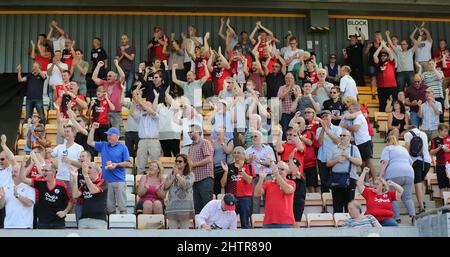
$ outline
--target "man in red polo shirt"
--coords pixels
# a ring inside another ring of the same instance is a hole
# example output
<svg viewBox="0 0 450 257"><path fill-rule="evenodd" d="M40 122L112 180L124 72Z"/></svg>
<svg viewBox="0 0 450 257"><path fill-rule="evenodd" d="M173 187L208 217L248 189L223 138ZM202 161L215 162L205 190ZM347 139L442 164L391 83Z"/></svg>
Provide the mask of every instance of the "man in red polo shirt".
<svg viewBox="0 0 450 257"><path fill-rule="evenodd" d="M153 38L149 41L147 47L149 51L148 52L148 62L151 63L152 58L158 58L163 64L163 61L168 59L168 56L163 53L163 50L165 42L167 38L167 37L164 33L163 28L160 26L155 26L153 30L154 34Z"/></svg>
<svg viewBox="0 0 450 257"><path fill-rule="evenodd" d="M289 166L281 160L276 166L274 162L271 163L272 174L273 180L264 181L266 175L263 165L259 172L259 179L255 189L255 197L260 197L264 194L266 203L265 208L265 212L263 224L263 228L292 228L295 223L293 206L294 200L294 194L296 187L295 182L286 178L289 168Z"/></svg>
<svg viewBox="0 0 450 257"><path fill-rule="evenodd" d="M208 61L208 65L207 66L209 70L210 73L213 74L214 92L215 95L218 95L223 89L223 83L226 78L231 77L232 77L232 73L230 64L222 54L221 52L221 48L219 46L219 50L218 52L212 51L211 56ZM213 63L215 63L214 67Z"/></svg>
<svg viewBox="0 0 450 257"><path fill-rule="evenodd" d="M387 102L387 100L391 95L392 99L397 99L397 84L395 74L396 73L394 56L392 50L386 46L386 42L382 41L376 52L375 52L373 56L375 65L379 69L378 74L378 87L379 107L379 111L383 112ZM377 57L380 55L380 58Z"/></svg>

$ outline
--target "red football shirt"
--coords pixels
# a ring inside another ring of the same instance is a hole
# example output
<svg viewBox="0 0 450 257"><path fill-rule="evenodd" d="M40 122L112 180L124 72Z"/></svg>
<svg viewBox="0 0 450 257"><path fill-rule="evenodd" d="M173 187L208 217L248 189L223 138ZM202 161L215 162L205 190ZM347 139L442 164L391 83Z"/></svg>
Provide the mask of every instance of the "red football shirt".
<svg viewBox="0 0 450 257"><path fill-rule="evenodd" d="M265 198L266 202L264 218L263 224L294 224L295 222L294 216L293 207L294 194L285 194L277 183L273 181L266 181L262 186L265 192ZM286 180L286 182L293 187L295 192L296 185L294 181L290 180Z"/></svg>
<svg viewBox="0 0 450 257"><path fill-rule="evenodd" d="M238 72L238 61L234 61L230 62L230 64L231 70L233 74L237 74ZM251 70L252 64L252 60L250 56L246 55L244 55L244 58L248 59L247 60L247 66L249 71Z"/></svg>
<svg viewBox="0 0 450 257"><path fill-rule="evenodd" d="M267 69L269 73L272 73L273 71L273 64L276 63L277 59L276 61L276 58L273 58L268 61L269 62L267 66Z"/></svg>
<svg viewBox="0 0 450 257"><path fill-rule="evenodd" d="M294 144L283 143L282 145L284 149L284 150L280 155L280 159L283 161L288 162L289 160L289 158L292 152L296 147L296 145ZM301 174L303 174L304 164L304 158L305 154L304 152L296 151L295 150L294 156L300 163L301 164L299 168L300 175ZM302 143L304 148L306 149L306 145L303 143Z"/></svg>
<svg viewBox="0 0 450 257"><path fill-rule="evenodd" d="M242 172L245 172L253 177L255 177L255 172L253 166L250 172L250 170L249 165L245 164L244 164L240 170L236 170L238 169L233 164L228 166L229 167L229 171L227 180L227 193L231 193L235 195L237 197L243 197L252 196L253 194L253 183L247 184L249 183L246 183L242 176Z"/></svg>
<svg viewBox="0 0 450 257"><path fill-rule="evenodd" d="M395 69L395 60L388 60L388 61L382 64L379 63L375 65L381 69L378 73L378 87L380 88L384 88L397 87L397 84L395 74L396 74Z"/></svg>
<svg viewBox="0 0 450 257"><path fill-rule="evenodd" d="M394 218L394 213L392 207L392 202L396 200L396 190L389 190L387 193L380 195L375 194L370 188L366 187L361 195L366 199L366 205L367 209L364 215L372 215L379 221L381 221Z"/></svg>
<svg viewBox="0 0 450 257"><path fill-rule="evenodd" d="M93 106L92 111L92 120L93 122L97 122L101 125L108 125L109 121L108 120L109 104L108 104L107 100L103 99L103 100L96 99Z"/></svg>
<svg viewBox="0 0 450 257"><path fill-rule="evenodd" d="M73 61L73 56L69 49L64 49L62 53L62 57L61 60L62 62L67 64L68 68L69 72L70 71Z"/></svg>
<svg viewBox="0 0 450 257"><path fill-rule="evenodd" d="M226 78L231 77L232 77L231 69L226 69L222 67L223 68L220 68L219 72L215 72L214 87L214 94L216 95L220 94L218 93L223 90L223 83Z"/></svg>
<svg viewBox="0 0 450 257"><path fill-rule="evenodd" d="M35 55L35 56L34 60L40 64L41 66L41 70L43 71L47 71L47 67L49 63L50 64L51 61L50 58L44 58L40 55Z"/></svg>
<svg viewBox="0 0 450 257"><path fill-rule="evenodd" d="M198 80L202 79L205 75L205 67L202 62L203 60L207 61L209 60L205 57L203 58L199 58L195 59L195 63L196 73L196 80ZM208 81L212 80L211 72L208 79Z"/></svg>
<svg viewBox="0 0 450 257"><path fill-rule="evenodd" d="M305 130L302 134L302 135L310 140L312 140L313 144L310 146L309 146L305 144L304 163L304 168L308 168L316 166L316 159L317 161L316 152L316 148L315 146L317 143L315 139L314 133L311 131Z"/></svg>

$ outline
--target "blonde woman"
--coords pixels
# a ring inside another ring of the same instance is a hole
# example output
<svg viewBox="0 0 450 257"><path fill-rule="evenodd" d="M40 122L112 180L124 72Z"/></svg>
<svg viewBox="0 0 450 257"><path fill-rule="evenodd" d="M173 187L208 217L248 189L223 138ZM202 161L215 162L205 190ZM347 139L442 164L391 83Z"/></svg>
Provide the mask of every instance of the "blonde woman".
<svg viewBox="0 0 450 257"><path fill-rule="evenodd" d="M256 176L255 171L251 164L245 164L246 157L245 150L241 145L234 148L232 154L234 159L234 163L228 165L225 161L220 162L224 171L223 175L220 181L222 188L226 188L225 192L233 194L237 199L237 204L236 212L240 215L241 227L244 228L250 228L250 224L251 208L253 192L253 178Z"/></svg>
<svg viewBox="0 0 450 257"><path fill-rule="evenodd" d="M388 137L388 145L383 150L381 154L381 159L380 176L387 180L392 180L403 188L404 191L401 198L405 206L407 207L409 215L412 219L415 215L415 210L414 203L412 199L412 194L414 178L414 171L411 163L413 163L408 151L402 146L398 142L395 136L392 135ZM393 205L394 216L398 223L400 220L400 209L399 202L395 201Z"/></svg>
<svg viewBox="0 0 450 257"><path fill-rule="evenodd" d="M139 214L163 214L163 199L165 198L166 194L163 189L163 182L161 176L161 172L163 171L163 167L162 162L158 161L150 163L149 170L141 178L136 189L137 193L140 198L136 206L136 212Z"/></svg>
<svg viewBox="0 0 450 257"><path fill-rule="evenodd" d="M403 193L403 188L391 180L387 181L380 177L375 178L371 187L364 186L364 179L371 169L367 168L366 166L363 170L357 182L357 187L361 194L366 200L366 205L367 209L364 215L372 215L379 221L382 226L398 226L398 225L394 218L394 213L392 207L392 202L393 202L400 198ZM389 186L394 187L396 190L389 190Z"/></svg>

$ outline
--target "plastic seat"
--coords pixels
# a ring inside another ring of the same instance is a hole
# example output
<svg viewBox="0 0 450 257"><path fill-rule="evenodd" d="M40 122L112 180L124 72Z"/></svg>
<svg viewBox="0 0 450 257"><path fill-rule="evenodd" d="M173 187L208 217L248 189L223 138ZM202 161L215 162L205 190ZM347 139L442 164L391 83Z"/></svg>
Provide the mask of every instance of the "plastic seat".
<svg viewBox="0 0 450 257"><path fill-rule="evenodd" d="M336 228L337 227L339 227L343 225L344 221L350 218L350 215L347 213L334 213L334 219Z"/></svg>
<svg viewBox="0 0 450 257"><path fill-rule="evenodd" d="M252 214L251 219L253 229L254 228L262 228L263 226L264 214Z"/></svg>
<svg viewBox="0 0 450 257"><path fill-rule="evenodd" d="M332 214L330 213L308 213L310 214L306 214L308 227L334 227L335 225L334 219Z"/></svg>
<svg viewBox="0 0 450 257"><path fill-rule="evenodd" d="M304 212L305 214L312 213L321 213L323 210L323 204L322 197L320 193L308 193L306 194L305 203L305 207Z"/></svg>
<svg viewBox="0 0 450 257"><path fill-rule="evenodd" d="M78 227L76 219L76 215L74 214L67 214L65 218L65 224L66 228L68 228L77 229Z"/></svg>
<svg viewBox="0 0 450 257"><path fill-rule="evenodd" d="M112 229L136 229L136 216L133 214L112 214L110 215L109 216L109 228Z"/></svg>
<svg viewBox="0 0 450 257"><path fill-rule="evenodd" d="M164 215L160 214L148 215L150 214L141 214L137 216L138 228L138 229L142 230L143 229L165 229L165 219Z"/></svg>

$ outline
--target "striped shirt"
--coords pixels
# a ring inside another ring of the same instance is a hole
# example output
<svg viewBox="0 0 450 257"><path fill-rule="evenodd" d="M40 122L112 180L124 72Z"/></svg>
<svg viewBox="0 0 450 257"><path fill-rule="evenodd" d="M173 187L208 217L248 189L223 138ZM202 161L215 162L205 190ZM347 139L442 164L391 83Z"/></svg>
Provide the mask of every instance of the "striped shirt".
<svg viewBox="0 0 450 257"><path fill-rule="evenodd" d="M373 227L378 223L378 222L374 216L370 215L365 215L367 216L363 216L361 219L357 220L353 218L348 219L344 221L344 223L342 227L351 228Z"/></svg>
<svg viewBox="0 0 450 257"><path fill-rule="evenodd" d="M188 155L193 163L198 163L204 159L208 156L213 156L214 149L210 141L201 138L196 141L198 142L193 142L189 149ZM203 166L199 166L192 169L195 176L195 182L198 182L210 177L212 178L214 177L213 172L214 168L213 166L213 162L209 162L209 163Z"/></svg>
<svg viewBox="0 0 450 257"><path fill-rule="evenodd" d="M423 72L422 75L423 82L427 87L432 89L436 98L443 98L442 84L442 80L439 80L434 71L426 71L428 72ZM442 71L439 70L437 71L443 78L444 76L442 72Z"/></svg>

